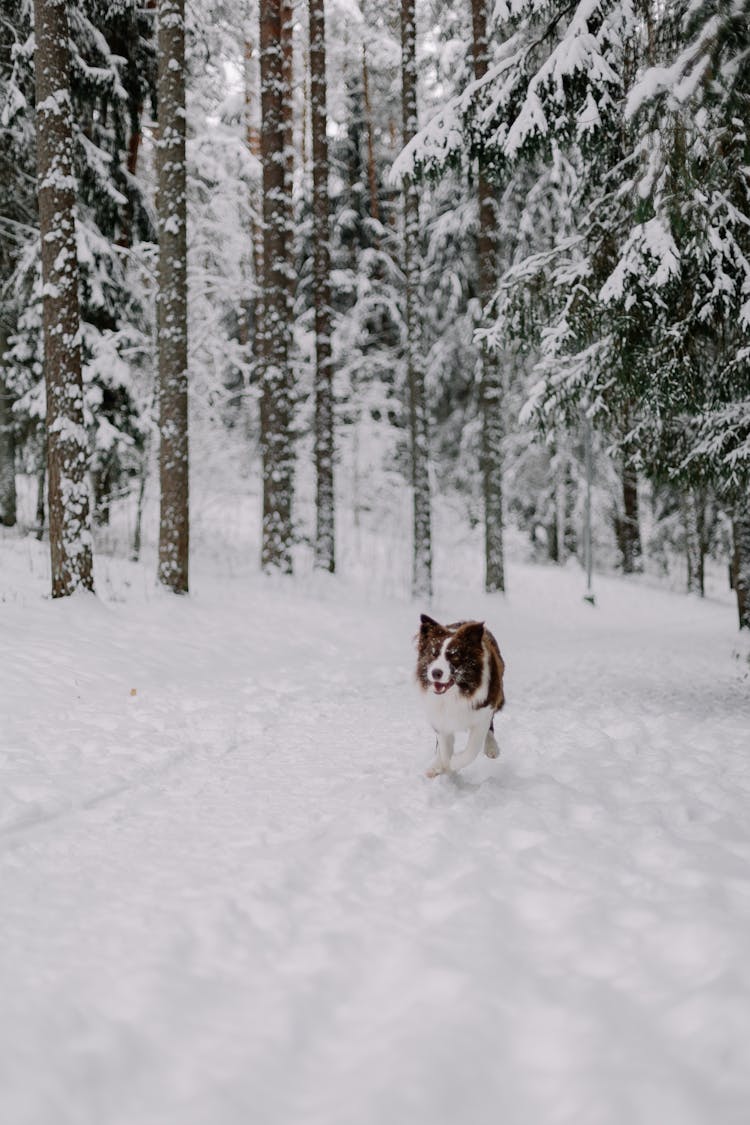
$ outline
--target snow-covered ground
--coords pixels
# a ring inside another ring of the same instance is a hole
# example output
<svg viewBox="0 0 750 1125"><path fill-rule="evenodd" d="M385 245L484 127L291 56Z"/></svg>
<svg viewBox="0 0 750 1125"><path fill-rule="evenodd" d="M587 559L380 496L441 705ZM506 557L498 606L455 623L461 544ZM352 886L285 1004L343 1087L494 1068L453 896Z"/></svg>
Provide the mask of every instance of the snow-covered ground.
<svg viewBox="0 0 750 1125"><path fill-rule="evenodd" d="M613 579L597 581L598 607L584 605L579 571L512 565L508 598L488 598L444 582L437 603L422 607L340 581L270 582L248 572L229 578L198 574L189 600L157 593L146 568L99 559L100 599L44 600L45 561L36 542L0 538L0 627L2 742L0 800L0 1118L4 1125L662 1125L746 1125L750 1103L750 683L745 656L738 656L732 602L700 601ZM507 662L507 707L496 725L503 755L497 763L482 758L458 777L424 778L433 745L412 687L412 641L421 607L439 617L484 616L497 635Z"/></svg>

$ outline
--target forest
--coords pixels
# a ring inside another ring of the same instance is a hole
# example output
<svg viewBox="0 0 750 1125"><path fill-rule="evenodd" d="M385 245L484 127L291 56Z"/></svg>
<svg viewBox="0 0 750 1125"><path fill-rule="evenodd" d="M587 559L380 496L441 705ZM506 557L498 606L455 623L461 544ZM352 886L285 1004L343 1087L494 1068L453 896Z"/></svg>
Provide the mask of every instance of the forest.
<svg viewBox="0 0 750 1125"><path fill-rule="evenodd" d="M750 1090L750 0L1 0L0 34L0 1118L10 1125L747 1125Z"/></svg>
<svg viewBox="0 0 750 1125"><path fill-rule="evenodd" d="M190 489L206 475L229 496L240 490L258 502L229 518L258 520L258 563L265 571L334 570L386 528L409 547L402 582L416 596L430 596L443 547L434 537L435 510L472 543L486 592L505 590L506 539L526 558L562 565L572 558L604 571L660 576L677 588L703 595L707 565L735 590L740 627L750 628L750 301L749 6L737 0L551 2L547 0L405 0L399 5L363 0L229 0L219 3L6 0L0 29L0 522L50 542L53 596L95 586L92 551L106 548L138 559L144 542L158 544L158 582L177 593L189 590Z"/></svg>

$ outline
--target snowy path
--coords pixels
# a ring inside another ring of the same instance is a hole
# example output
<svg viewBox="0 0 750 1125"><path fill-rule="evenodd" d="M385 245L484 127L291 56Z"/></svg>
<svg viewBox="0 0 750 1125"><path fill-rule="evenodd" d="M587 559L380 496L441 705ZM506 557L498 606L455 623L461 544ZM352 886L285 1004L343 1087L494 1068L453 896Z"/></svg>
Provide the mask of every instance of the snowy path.
<svg viewBox="0 0 750 1125"><path fill-rule="evenodd" d="M497 727L503 754L498 764L482 759L457 778L423 779L432 744L410 688L415 608L358 599L334 586L314 593L237 581L221 589L206 583L190 601L133 597L125 604L45 604L32 597L0 606L5 726L0 794L0 1084L3 1125L472 1125L745 1125L750 1088L750 686L730 657L734 622L727 608L603 582L597 610L581 605L578 576L519 568L508 602L447 599L435 615L486 615L507 657L509 705Z"/></svg>

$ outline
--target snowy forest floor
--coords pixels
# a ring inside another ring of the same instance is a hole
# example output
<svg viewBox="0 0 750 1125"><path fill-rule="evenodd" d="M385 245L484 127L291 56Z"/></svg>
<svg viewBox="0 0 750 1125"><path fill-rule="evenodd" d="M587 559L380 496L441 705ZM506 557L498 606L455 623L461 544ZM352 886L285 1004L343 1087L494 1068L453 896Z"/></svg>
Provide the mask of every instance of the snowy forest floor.
<svg viewBox="0 0 750 1125"><path fill-rule="evenodd" d="M457 777L424 778L434 745L412 686L413 638L422 606L341 583L198 575L188 600L157 593L142 567L107 559L101 599L46 600L41 544L0 537L0 654L2 658L2 784L0 788L0 1083L3 1125L550 1125L745 1125L750 1095L750 680L731 601L701 601L612 578L597 580L597 608L583 604L580 571L511 565L508 598L488 598L446 585L430 611L439 617L483 616L498 637L507 662L507 706L496 724L502 755L497 763L482 758Z"/></svg>

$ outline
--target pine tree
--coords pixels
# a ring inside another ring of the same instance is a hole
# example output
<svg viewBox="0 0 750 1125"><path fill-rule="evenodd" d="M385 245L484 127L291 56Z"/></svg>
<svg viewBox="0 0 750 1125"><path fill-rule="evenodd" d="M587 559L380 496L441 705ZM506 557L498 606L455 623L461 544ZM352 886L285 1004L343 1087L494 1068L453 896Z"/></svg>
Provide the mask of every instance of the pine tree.
<svg viewBox="0 0 750 1125"><path fill-rule="evenodd" d="M432 595L432 544L429 460L428 416L425 387L424 362L418 306L420 281L419 246L420 225L418 192L413 177L409 174L404 179L404 245L406 354L409 403L412 490L413 494L413 549L412 592L415 597L428 598ZM402 132L404 146L408 145L418 129L417 103L416 20L414 0L401 0L401 32Z"/></svg>
<svg viewBox="0 0 750 1125"><path fill-rule="evenodd" d="M323 0L309 0L313 204L313 297L315 316L316 362L315 393L315 458L317 483L315 556L316 566L332 573L335 569L334 428L331 344L332 320L330 274L329 163L327 135L325 10Z"/></svg>
<svg viewBox="0 0 750 1125"><path fill-rule="evenodd" d="M261 103L262 107L261 146L263 169L263 216L264 226L262 298L259 341L261 350L262 380L261 413L261 446L263 462L263 509L261 566L291 574L293 537L292 508L294 457L292 434L292 393L289 353L290 344L288 247L289 229L288 185L286 181L285 122L284 103L289 100L283 82L282 0L268 0L261 7L260 30Z"/></svg>
<svg viewBox="0 0 750 1125"><path fill-rule="evenodd" d="M158 576L161 583L176 593L188 592L189 536L188 380L187 328L186 168L185 161L185 41L184 0L159 0L158 13L159 68L158 73L158 155L159 279L158 310L160 475L161 497Z"/></svg>
<svg viewBox="0 0 750 1125"><path fill-rule="evenodd" d="M44 357L47 406L48 487L53 598L69 595L82 588L93 591L93 566L89 516L88 483L86 477L88 454L83 421L83 395L79 338L78 265L75 232L75 184L72 159L72 129L69 72L68 19L64 0L35 0L35 45L38 202L41 240L44 312Z"/></svg>

